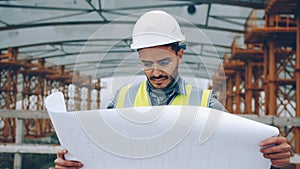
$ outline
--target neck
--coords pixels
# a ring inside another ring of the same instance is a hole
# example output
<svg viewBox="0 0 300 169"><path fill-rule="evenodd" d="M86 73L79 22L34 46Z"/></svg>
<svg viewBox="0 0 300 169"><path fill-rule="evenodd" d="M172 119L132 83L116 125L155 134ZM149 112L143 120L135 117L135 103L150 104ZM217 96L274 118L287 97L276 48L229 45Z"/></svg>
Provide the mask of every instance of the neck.
<svg viewBox="0 0 300 169"><path fill-rule="evenodd" d="M173 79L167 87L161 89L155 88L154 88L151 84L147 79L147 90L149 95L150 102L152 106L162 105L166 105L170 104L171 101L176 97L178 90L178 85L179 77L177 77Z"/></svg>

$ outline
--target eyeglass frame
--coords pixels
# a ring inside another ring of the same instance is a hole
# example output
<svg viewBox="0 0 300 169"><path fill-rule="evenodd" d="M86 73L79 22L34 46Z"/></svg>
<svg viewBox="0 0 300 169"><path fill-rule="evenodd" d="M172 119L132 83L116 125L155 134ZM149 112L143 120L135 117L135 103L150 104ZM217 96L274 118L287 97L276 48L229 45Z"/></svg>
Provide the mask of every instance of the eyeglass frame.
<svg viewBox="0 0 300 169"><path fill-rule="evenodd" d="M143 71L148 72L149 72L153 71L155 66L156 66L156 69L165 70L169 68L169 66L170 66L175 62L173 62L174 60L168 61L166 60L171 58L172 57L168 57L168 56L160 60L154 62L150 61L145 61L141 60L140 63L140 65ZM151 65L147 66L145 64L145 62L150 62L148 63L152 65L150 66ZM169 62L166 64L162 64L159 62ZM179 58L177 57L176 57L177 59Z"/></svg>

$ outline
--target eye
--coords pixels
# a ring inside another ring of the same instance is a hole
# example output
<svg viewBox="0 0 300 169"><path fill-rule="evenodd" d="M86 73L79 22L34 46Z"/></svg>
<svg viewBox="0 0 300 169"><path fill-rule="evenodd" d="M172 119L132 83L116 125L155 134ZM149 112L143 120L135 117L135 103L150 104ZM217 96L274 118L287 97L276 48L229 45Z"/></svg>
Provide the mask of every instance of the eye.
<svg viewBox="0 0 300 169"><path fill-rule="evenodd" d="M161 66L166 66L170 64L170 61L164 60L165 61L160 61L158 64Z"/></svg>
<svg viewBox="0 0 300 169"><path fill-rule="evenodd" d="M151 62L142 62L142 65L145 67L152 67L153 65L153 63Z"/></svg>

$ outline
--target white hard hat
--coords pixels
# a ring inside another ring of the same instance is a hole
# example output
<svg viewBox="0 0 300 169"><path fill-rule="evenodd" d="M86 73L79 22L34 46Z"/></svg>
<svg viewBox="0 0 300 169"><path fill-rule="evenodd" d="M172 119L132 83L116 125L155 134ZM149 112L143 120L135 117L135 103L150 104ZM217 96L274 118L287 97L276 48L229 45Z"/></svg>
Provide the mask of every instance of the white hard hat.
<svg viewBox="0 0 300 169"><path fill-rule="evenodd" d="M138 21L136 23L133 30L132 39L133 41L131 45L131 49L139 49L143 48L163 45L172 43L177 42L181 42L185 40L185 36L182 33L179 25L175 18L173 17L169 14L163 11L159 11L157 10L155 11L151 11L146 13L142 15Z"/></svg>

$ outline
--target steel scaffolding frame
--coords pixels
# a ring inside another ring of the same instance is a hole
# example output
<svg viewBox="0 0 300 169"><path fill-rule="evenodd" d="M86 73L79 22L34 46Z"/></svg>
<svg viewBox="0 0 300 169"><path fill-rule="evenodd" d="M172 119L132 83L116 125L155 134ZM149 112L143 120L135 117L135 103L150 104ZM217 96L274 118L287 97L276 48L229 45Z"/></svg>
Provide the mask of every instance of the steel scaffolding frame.
<svg viewBox="0 0 300 169"><path fill-rule="evenodd" d="M64 66L48 66L43 58L36 60L17 60L18 53L18 49L8 48L8 50L0 54L0 103L1 109L10 110L16 110L18 101L22 102L21 110L41 111L45 110L44 103L45 97L56 91L62 91L68 101L69 97L69 85L76 85L76 90L74 95L75 107L71 110L92 109L100 109L100 92L101 88L100 79L96 80L92 82L91 77L84 76L80 76L77 71L73 77L73 72L67 72L64 70ZM26 119L24 122L25 131L24 138L38 138L56 134L49 119L36 119ZM4 143L11 143L15 142L16 123L15 119L1 117L0 120L1 125L0 132L0 140ZM87 88L87 96L84 100L80 98L81 91L83 88ZM92 90L97 95L92 97ZM81 104L85 101L84 105ZM65 103L68 105L69 102Z"/></svg>
<svg viewBox="0 0 300 169"><path fill-rule="evenodd" d="M300 42L300 11L299 13L300 2L295 0L290 1L282 0L274 0L268 1L264 13L264 24L259 26L259 17L254 9L249 16L245 25L244 47L243 49L235 38L232 44L231 56L224 57L224 64L225 74L227 78L227 98L226 107L229 111L234 113L251 114L265 115L292 118L296 118L300 117ZM293 153L300 155L300 130L299 126L285 125L287 126L278 126L281 134L286 137L292 146ZM245 107L244 111L239 111L240 100L242 92L240 91L245 91ZM296 169L300 169L300 164L296 164Z"/></svg>

